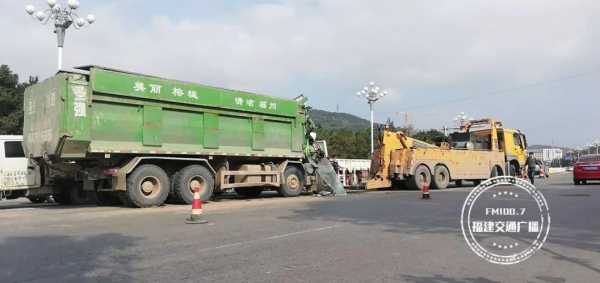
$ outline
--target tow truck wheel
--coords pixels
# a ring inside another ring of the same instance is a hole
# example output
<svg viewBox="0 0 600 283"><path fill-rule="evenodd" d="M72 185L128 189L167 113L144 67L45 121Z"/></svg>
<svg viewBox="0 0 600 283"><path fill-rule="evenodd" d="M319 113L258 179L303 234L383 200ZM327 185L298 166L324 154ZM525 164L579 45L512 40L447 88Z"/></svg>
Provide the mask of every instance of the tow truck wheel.
<svg viewBox="0 0 600 283"><path fill-rule="evenodd" d="M492 178L503 175L503 173L501 169L497 166L493 166L495 167L493 168L490 175Z"/></svg>
<svg viewBox="0 0 600 283"><path fill-rule="evenodd" d="M514 177L517 176L517 166L513 163L512 162L509 166L509 175Z"/></svg>
<svg viewBox="0 0 600 283"><path fill-rule="evenodd" d="M127 200L124 201L125 204L130 204L136 207L149 207L162 205L165 201L169 194L170 189L169 179L165 171L156 165L149 164L145 164L137 167L132 173L127 176L126 193L124 196Z"/></svg>
<svg viewBox="0 0 600 283"><path fill-rule="evenodd" d="M173 192L177 200L187 204L191 204L193 200L193 188L197 187L200 188L200 197L203 202L209 201L213 194L214 186L214 179L212 174L206 167L199 165L189 165L176 173L173 177Z"/></svg>
<svg viewBox="0 0 600 283"><path fill-rule="evenodd" d="M415 171L415 173L409 180L408 184L410 189L415 190L422 190L426 180L427 184L431 184L431 173L429 169L425 166L423 165L419 165Z"/></svg>
<svg viewBox="0 0 600 283"><path fill-rule="evenodd" d="M285 170L283 176L282 184L278 191L282 196L287 197L294 197L300 195L304 189L304 185L305 183L304 179L304 175L302 171L296 167L292 166L288 166Z"/></svg>
<svg viewBox="0 0 600 283"><path fill-rule="evenodd" d="M444 166L436 166L434 170L434 175L432 179L432 188L435 189L443 189L447 188L448 184L449 184L450 178L448 169Z"/></svg>

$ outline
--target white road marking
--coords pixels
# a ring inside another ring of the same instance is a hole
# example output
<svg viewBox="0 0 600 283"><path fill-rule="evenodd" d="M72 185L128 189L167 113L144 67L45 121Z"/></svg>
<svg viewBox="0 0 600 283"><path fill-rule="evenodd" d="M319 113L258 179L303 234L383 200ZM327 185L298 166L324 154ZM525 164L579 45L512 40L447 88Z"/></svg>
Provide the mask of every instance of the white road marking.
<svg viewBox="0 0 600 283"><path fill-rule="evenodd" d="M233 247L246 245L264 241L280 239L294 236L304 234L318 232L332 229L342 226L339 224L332 225L316 228L304 230L288 233L271 236L263 238L245 241L236 242L219 246L200 249L198 252L202 252L221 249Z"/></svg>
<svg viewBox="0 0 600 283"><path fill-rule="evenodd" d="M243 246L271 240L274 240L286 238L304 234L319 232L330 230L342 226L340 224L333 225L304 230L282 234L275 235L257 239L245 241L236 242L222 245L194 250L192 254L185 255L179 254L175 257L164 257L157 261L155 259L154 261L142 264L138 268L143 269L153 268L159 266L164 266L164 264L171 264L184 262L188 262L197 260L198 256L203 254L205 252Z"/></svg>

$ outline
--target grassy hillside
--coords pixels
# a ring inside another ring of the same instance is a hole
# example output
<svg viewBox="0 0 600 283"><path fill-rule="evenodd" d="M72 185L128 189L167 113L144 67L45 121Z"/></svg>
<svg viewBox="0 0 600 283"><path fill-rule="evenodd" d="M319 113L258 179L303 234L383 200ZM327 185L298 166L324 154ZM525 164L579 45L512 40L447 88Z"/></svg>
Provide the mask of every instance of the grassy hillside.
<svg viewBox="0 0 600 283"><path fill-rule="evenodd" d="M310 115L314 122L320 127L331 130L342 129L349 129L355 131L365 129L370 127L370 122L367 120L348 113L340 113L324 111L322 110L313 109L310 111Z"/></svg>

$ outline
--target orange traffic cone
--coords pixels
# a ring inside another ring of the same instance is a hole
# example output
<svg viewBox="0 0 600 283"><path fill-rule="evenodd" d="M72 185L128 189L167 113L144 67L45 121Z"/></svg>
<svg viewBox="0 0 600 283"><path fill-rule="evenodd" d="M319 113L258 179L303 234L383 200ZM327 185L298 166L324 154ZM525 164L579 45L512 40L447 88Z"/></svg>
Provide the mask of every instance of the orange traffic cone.
<svg viewBox="0 0 600 283"><path fill-rule="evenodd" d="M424 177L423 180L422 195L422 199L430 199L429 187L429 183L426 177Z"/></svg>
<svg viewBox="0 0 600 283"><path fill-rule="evenodd" d="M193 188L194 194L192 204L192 209L191 214L188 219L187 217L185 223L190 224L205 224L209 221L202 219L202 201L200 197L200 189L199 187L195 187Z"/></svg>

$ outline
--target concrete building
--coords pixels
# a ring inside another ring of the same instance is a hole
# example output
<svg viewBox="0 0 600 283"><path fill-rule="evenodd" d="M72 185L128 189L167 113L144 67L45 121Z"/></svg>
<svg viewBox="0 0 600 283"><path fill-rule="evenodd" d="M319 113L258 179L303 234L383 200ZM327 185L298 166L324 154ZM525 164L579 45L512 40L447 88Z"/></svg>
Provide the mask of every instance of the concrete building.
<svg viewBox="0 0 600 283"><path fill-rule="evenodd" d="M562 159L564 154L562 149L558 148L540 148L538 149L533 149L529 150L529 152L533 152L535 158L544 162L551 162L558 159Z"/></svg>

